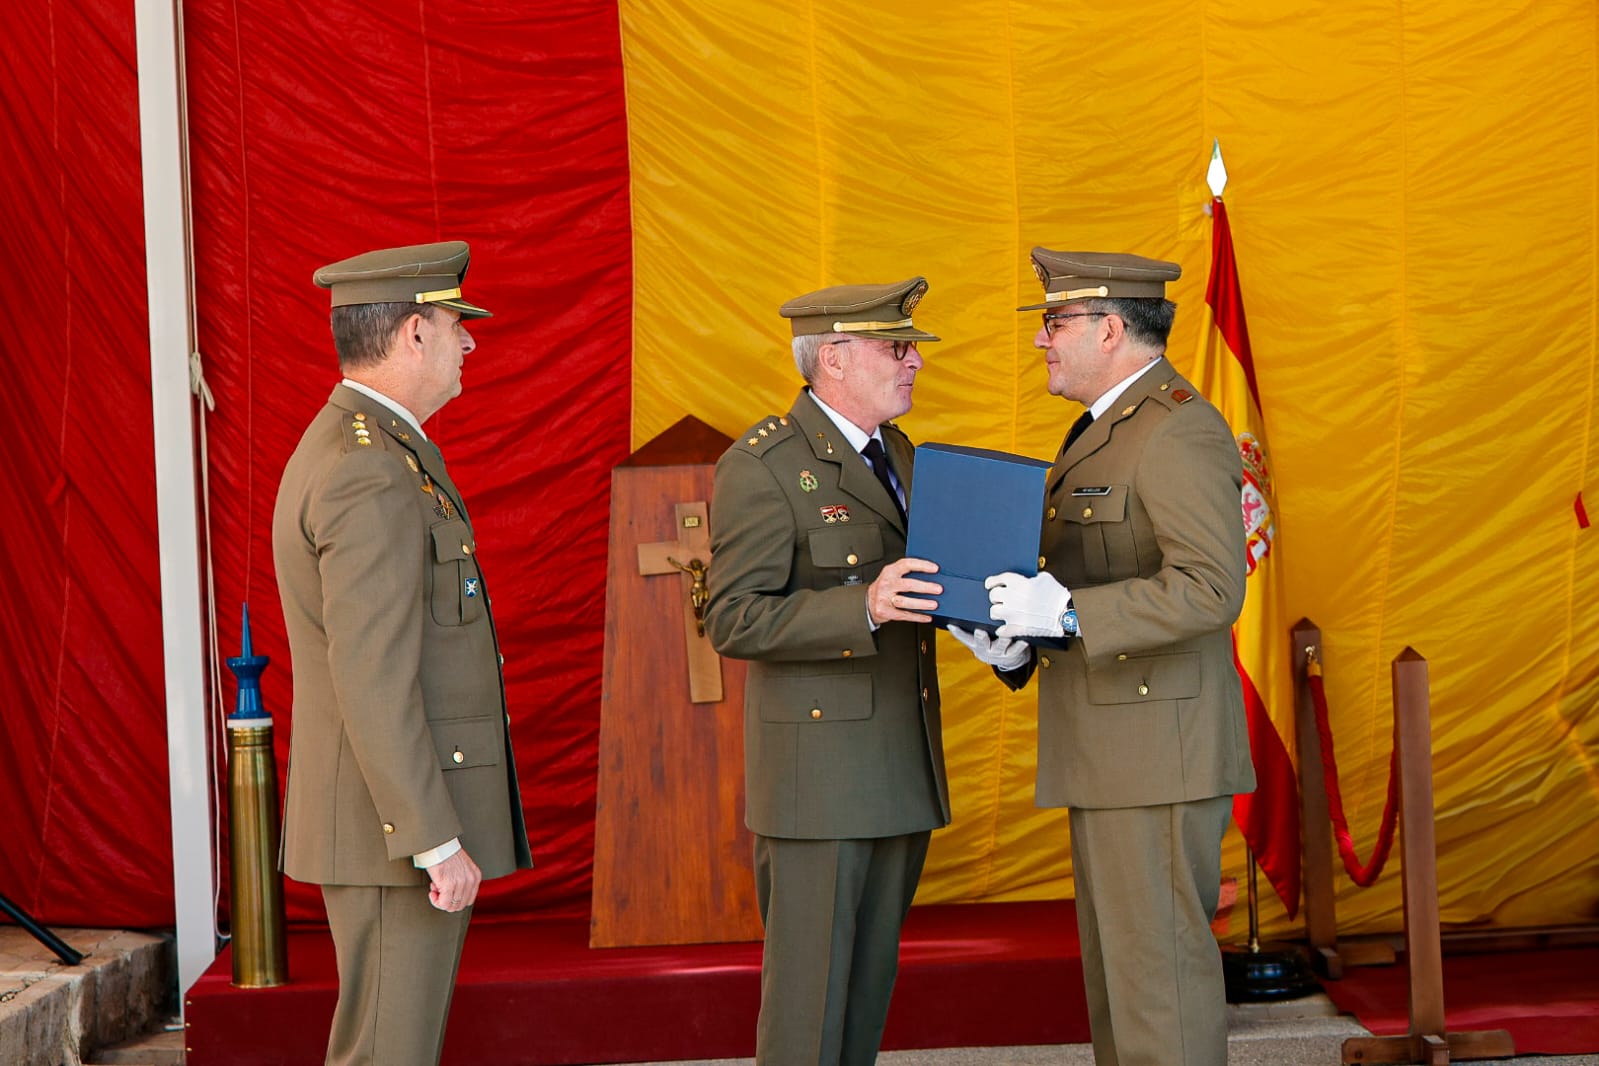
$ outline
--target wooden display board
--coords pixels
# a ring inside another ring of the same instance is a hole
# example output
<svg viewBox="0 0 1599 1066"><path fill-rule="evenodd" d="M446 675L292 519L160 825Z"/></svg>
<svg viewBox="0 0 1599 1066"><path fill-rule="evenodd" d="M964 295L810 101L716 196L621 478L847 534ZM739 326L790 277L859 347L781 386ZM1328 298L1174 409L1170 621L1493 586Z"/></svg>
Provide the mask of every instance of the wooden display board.
<svg viewBox="0 0 1599 1066"><path fill-rule="evenodd" d="M715 462L732 440L693 417L685 417L613 470L590 942L591 948L758 940L763 935L753 886L753 837L744 826L743 737L744 663L718 658L696 626L695 585L703 601L703 576L710 559L707 523Z"/></svg>

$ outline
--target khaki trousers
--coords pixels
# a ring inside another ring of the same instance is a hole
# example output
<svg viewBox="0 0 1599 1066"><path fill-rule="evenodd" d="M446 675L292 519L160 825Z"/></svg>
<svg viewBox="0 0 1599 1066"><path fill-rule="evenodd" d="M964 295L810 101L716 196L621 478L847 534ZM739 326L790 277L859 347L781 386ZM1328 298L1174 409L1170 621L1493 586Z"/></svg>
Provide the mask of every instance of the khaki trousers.
<svg viewBox="0 0 1599 1066"><path fill-rule="evenodd" d="M436 1066L442 1051L444 1031L471 909L447 914L429 904L427 886L323 886L323 893L337 956L339 992L325 1060L327 1066Z"/></svg>
<svg viewBox="0 0 1599 1066"><path fill-rule="evenodd" d="M759 904L765 929L756 1061L761 1066L868 1066L876 1060L897 970L901 927L912 902L927 851L930 831L879 839L807 840L755 837L755 867Z"/></svg>
<svg viewBox="0 0 1599 1066"><path fill-rule="evenodd" d="M1219 949L1209 926L1220 892L1220 844L1232 808L1230 795L1186 803L1118 809L1071 809L1070 824L1077 913L1096 1066L1225 1066L1227 1055L1225 992Z"/></svg>

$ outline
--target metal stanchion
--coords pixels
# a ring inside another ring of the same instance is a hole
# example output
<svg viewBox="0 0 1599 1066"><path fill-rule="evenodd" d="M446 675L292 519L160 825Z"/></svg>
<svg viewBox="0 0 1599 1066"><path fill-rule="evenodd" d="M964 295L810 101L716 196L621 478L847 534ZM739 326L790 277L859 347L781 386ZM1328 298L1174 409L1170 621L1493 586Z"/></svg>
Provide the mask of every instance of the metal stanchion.
<svg viewBox="0 0 1599 1066"><path fill-rule="evenodd" d="M278 798L272 719L264 710L259 678L271 659L253 654L247 603L244 607L241 656L226 660L238 684L235 710L227 719L229 750L230 899L233 985L245 988L273 987L287 982L285 917L281 878L277 866L279 845Z"/></svg>

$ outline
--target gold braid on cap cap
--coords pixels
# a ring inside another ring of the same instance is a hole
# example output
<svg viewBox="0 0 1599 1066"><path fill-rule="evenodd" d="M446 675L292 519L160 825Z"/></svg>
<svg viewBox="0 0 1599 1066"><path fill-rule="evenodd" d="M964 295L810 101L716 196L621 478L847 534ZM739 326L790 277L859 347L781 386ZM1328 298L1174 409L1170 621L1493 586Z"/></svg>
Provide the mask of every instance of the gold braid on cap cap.
<svg viewBox="0 0 1599 1066"><path fill-rule="evenodd" d="M422 304L462 298L462 290L459 286L454 288L424 292L415 294L414 303Z"/></svg>
<svg viewBox="0 0 1599 1066"><path fill-rule="evenodd" d="M1097 287L1050 292L1046 292L1045 297L1046 301L1068 300L1092 297L1105 297L1109 295L1107 286L1101 285Z"/></svg>
<svg viewBox="0 0 1599 1066"><path fill-rule="evenodd" d="M900 328L907 328L912 326L912 319L906 318L901 320L881 322L836 322L832 323L833 332L853 332L875 330L884 330Z"/></svg>

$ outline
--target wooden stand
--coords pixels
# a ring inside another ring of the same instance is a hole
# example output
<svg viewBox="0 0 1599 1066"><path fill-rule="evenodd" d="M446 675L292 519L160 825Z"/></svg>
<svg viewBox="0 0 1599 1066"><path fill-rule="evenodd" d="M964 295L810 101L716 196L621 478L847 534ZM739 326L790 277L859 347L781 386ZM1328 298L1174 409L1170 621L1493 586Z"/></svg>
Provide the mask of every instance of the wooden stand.
<svg viewBox="0 0 1599 1066"><path fill-rule="evenodd" d="M1397 961L1391 945L1379 940L1338 943L1334 899L1335 849L1323 770L1323 755L1307 668L1311 654L1319 654L1322 632L1309 619L1301 619L1291 630L1296 706L1295 730L1302 815L1302 843L1304 914L1313 968L1324 978L1339 979L1346 966L1387 965Z"/></svg>
<svg viewBox="0 0 1599 1066"><path fill-rule="evenodd" d="M762 934L752 877L753 838L744 826L743 729L744 664L718 658L697 629L693 602L696 560L701 571L710 562L707 523L715 461L732 441L699 420L687 416L613 470L590 942L591 948L759 940Z"/></svg>
<svg viewBox="0 0 1599 1066"><path fill-rule="evenodd" d="M1400 766L1400 818L1405 936L1410 995L1410 1034L1349 1038L1342 1046L1343 1063L1423 1063L1434 1066L1465 1060L1514 1056L1514 1042L1507 1030L1446 1033L1442 979L1440 914L1438 902L1427 663L1418 653L1408 647L1393 661L1392 676L1395 734Z"/></svg>

